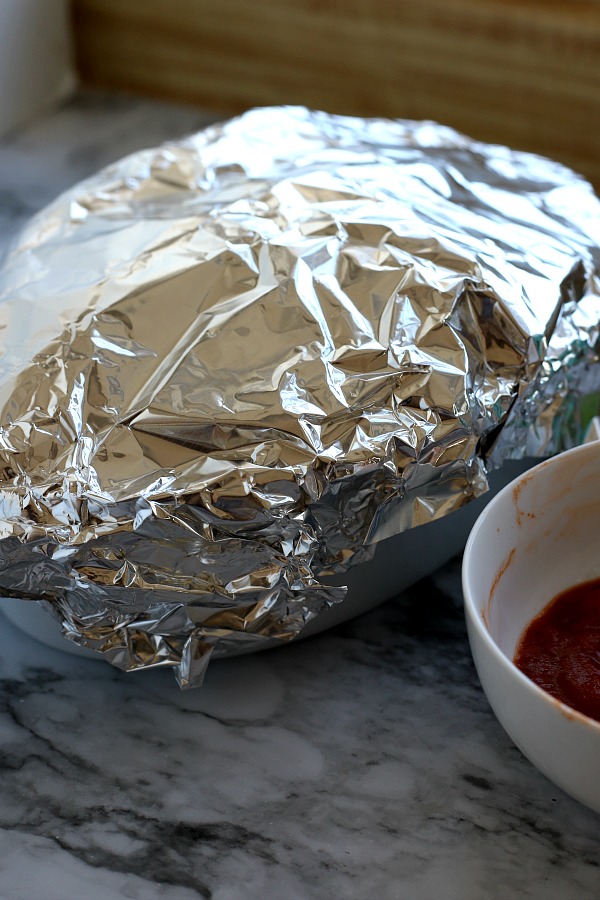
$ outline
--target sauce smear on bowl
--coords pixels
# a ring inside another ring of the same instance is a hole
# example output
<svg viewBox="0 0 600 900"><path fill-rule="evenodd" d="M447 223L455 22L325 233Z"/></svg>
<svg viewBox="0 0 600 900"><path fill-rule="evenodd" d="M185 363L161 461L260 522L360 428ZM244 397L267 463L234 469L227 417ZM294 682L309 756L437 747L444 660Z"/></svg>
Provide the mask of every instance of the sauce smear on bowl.
<svg viewBox="0 0 600 900"><path fill-rule="evenodd" d="M600 721L600 578L568 589L553 599L525 629L518 643L514 659L515 665L527 676L550 694L569 706L595 720Z"/></svg>

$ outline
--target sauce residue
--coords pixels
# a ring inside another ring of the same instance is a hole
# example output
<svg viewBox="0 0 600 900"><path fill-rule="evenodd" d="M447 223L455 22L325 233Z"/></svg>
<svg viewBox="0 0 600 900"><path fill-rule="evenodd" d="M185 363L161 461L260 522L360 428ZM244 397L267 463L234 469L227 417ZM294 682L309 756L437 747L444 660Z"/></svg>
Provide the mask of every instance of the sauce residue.
<svg viewBox="0 0 600 900"><path fill-rule="evenodd" d="M510 552L494 576L486 606L482 611L482 618L486 626L490 631L490 614L492 599L500 581L511 564L516 552L516 547L513 547Z"/></svg>
<svg viewBox="0 0 600 900"><path fill-rule="evenodd" d="M553 696L574 709L600 722L600 578L593 581L574 586L555 597L525 629L517 646L514 661L518 668L533 681Z"/></svg>

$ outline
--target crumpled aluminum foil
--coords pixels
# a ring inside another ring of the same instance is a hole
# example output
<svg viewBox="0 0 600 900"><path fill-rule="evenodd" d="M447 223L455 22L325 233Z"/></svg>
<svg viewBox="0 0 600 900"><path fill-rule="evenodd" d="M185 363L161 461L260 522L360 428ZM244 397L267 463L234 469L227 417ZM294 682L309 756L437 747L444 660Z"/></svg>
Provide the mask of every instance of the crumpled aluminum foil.
<svg viewBox="0 0 600 900"><path fill-rule="evenodd" d="M449 513L486 489L488 467L512 456L550 454L578 442L600 384L598 355L600 206L588 183L550 160L475 142L439 124L345 118L294 108L256 110L197 135L131 156L72 189L31 220L0 273L0 592L50 605L69 639L98 650L120 669L173 666L182 687L199 683L212 650L225 654L296 636L306 622L345 595L320 579L367 559L376 541Z"/></svg>

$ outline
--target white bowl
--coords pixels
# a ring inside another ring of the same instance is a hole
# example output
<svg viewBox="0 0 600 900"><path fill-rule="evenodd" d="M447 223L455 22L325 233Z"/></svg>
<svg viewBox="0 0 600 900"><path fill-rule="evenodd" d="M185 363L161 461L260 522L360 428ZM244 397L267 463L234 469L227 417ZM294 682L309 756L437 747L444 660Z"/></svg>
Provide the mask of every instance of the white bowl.
<svg viewBox="0 0 600 900"><path fill-rule="evenodd" d="M516 646L525 627L557 594L571 586L600 577L600 550L597 542L600 528L600 443L594 442L564 453L533 468L502 490L480 515L467 542L463 562L463 586L469 638L477 671L486 695L501 724L524 754L550 779L581 802L600 812L600 724L558 701L527 678L512 662Z"/></svg>
<svg viewBox="0 0 600 900"><path fill-rule="evenodd" d="M532 459L508 462L490 477L490 492L455 512L440 519L377 543L372 560L352 568L342 575L324 580L328 583L348 586L348 593L343 601L310 621L301 633L300 637L307 637L332 627L363 613L399 593L436 569L463 550L467 537L479 513L492 496L518 474L532 465ZM16 599L1 598L0 607L8 619L23 631L45 644L70 653L99 660L104 659L101 655L64 638L58 622L39 602ZM235 655L230 649L225 654L217 648L214 656ZM281 646L280 641L274 640L259 646Z"/></svg>

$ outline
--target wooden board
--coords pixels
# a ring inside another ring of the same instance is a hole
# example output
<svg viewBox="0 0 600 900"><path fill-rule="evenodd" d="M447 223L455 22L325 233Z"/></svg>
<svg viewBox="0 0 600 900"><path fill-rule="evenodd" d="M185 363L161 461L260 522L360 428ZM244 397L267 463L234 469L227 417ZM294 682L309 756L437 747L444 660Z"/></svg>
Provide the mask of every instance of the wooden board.
<svg viewBox="0 0 600 900"><path fill-rule="evenodd" d="M77 64L83 81L90 85L133 91L231 113L256 105L295 103L348 114L436 119L482 139L540 152L568 163L600 185L600 0L323 0L72 0Z"/></svg>

